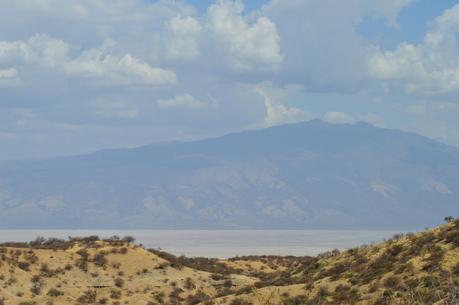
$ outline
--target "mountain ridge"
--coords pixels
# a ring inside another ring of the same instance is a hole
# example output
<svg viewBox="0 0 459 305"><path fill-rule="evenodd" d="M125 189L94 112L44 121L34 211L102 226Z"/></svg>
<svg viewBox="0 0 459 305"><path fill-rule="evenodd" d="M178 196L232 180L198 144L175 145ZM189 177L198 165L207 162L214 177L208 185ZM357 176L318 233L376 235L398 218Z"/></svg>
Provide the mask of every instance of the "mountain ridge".
<svg viewBox="0 0 459 305"><path fill-rule="evenodd" d="M458 213L457 196L459 192L459 148L412 133L375 127L368 123L346 124L331 124L316 120L230 134L225 136L195 141L155 143L135 148L101 150L90 154L39 160L21 160L0 163L0 227L47 227L50 222L55 223L52 228L187 228L271 228L275 229L330 228L418 228L427 224L434 225L442 216Z"/></svg>

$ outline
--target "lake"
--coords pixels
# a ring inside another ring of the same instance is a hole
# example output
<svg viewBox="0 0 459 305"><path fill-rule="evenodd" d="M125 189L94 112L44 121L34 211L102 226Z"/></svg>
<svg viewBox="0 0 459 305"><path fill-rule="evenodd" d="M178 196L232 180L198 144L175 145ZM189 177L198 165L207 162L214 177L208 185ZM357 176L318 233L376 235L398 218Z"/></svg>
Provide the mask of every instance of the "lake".
<svg viewBox="0 0 459 305"><path fill-rule="evenodd" d="M246 255L291 255L300 256L315 255L333 249L347 249L361 245L379 242L391 237L401 231L373 231L351 230L0 230L0 242L15 241L21 242L33 240L38 236L63 238L79 236L99 235L101 237L108 237L113 235L124 236L134 236L138 242L149 248L158 248L176 255L199 256L223 258Z"/></svg>

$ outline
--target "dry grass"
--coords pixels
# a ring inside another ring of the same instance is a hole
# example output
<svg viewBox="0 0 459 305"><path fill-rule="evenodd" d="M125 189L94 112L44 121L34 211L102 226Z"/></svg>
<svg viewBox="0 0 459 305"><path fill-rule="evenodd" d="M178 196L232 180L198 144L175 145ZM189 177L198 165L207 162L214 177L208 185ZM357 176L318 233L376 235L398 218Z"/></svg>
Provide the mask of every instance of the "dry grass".
<svg viewBox="0 0 459 305"><path fill-rule="evenodd" d="M148 250L133 244L133 238L114 238L101 240L95 236L68 240L40 239L30 243L12 243L0 245L0 305L102 304L119 305L124 304L157 305L161 304L282 305L383 304L416 305L432 304L439 305L459 305L459 220L450 220L448 224L432 230L404 236L400 235L378 245L360 247L343 252L333 251L314 257L287 257L261 256L239 257L227 260L177 257L162 251Z"/></svg>

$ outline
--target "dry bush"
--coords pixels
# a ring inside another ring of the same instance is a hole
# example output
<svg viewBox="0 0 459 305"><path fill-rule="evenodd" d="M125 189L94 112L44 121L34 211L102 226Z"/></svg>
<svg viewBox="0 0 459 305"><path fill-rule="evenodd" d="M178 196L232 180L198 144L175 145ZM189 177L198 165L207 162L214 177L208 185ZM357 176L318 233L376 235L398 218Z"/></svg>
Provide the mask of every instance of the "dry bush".
<svg viewBox="0 0 459 305"><path fill-rule="evenodd" d="M117 277L114 281L115 286L119 288L122 288L124 284L124 280L123 279L118 277L118 279Z"/></svg>
<svg viewBox="0 0 459 305"><path fill-rule="evenodd" d="M18 263L18 267L21 269L25 271L30 271L30 263L28 262L22 261Z"/></svg>
<svg viewBox="0 0 459 305"><path fill-rule="evenodd" d="M93 290L86 290L77 300L77 302L80 304L92 304L96 303L96 301L97 293Z"/></svg>
<svg viewBox="0 0 459 305"><path fill-rule="evenodd" d="M56 288L51 288L47 293L48 296L54 297L58 297L64 295L64 292Z"/></svg>
<svg viewBox="0 0 459 305"><path fill-rule="evenodd" d="M392 275L388 277L383 281L383 285L387 288L395 288L400 284L400 280L399 277L395 276L396 275Z"/></svg>
<svg viewBox="0 0 459 305"><path fill-rule="evenodd" d="M103 253L97 253L92 259L92 261L96 266L103 267L108 263L108 261Z"/></svg>
<svg viewBox="0 0 459 305"><path fill-rule="evenodd" d="M205 293L204 292L199 290L193 295L188 296L185 302L188 305L194 305L205 302L210 300L210 296Z"/></svg>
<svg viewBox="0 0 459 305"><path fill-rule="evenodd" d="M120 290L116 290L114 289L110 291L110 298L115 299L120 299L122 294Z"/></svg>

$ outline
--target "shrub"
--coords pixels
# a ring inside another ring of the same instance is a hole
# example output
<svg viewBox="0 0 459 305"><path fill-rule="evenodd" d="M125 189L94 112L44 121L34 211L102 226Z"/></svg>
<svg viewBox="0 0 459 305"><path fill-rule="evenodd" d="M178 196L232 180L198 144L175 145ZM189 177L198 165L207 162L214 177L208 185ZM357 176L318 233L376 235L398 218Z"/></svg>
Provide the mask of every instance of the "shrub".
<svg viewBox="0 0 459 305"><path fill-rule="evenodd" d="M87 290L77 299L78 303L83 304L92 304L96 302L97 295L95 291L91 290Z"/></svg>
<svg viewBox="0 0 459 305"><path fill-rule="evenodd" d="M386 288L394 288L399 285L400 281L400 279L396 276L393 275L386 278L383 283Z"/></svg>
<svg viewBox="0 0 459 305"><path fill-rule="evenodd" d="M100 253L97 253L93 258L93 260L94 264L100 267L102 267L106 265L108 261L107 260L104 254Z"/></svg>
<svg viewBox="0 0 459 305"><path fill-rule="evenodd" d="M459 277L459 263L457 264L454 266L453 265L451 272L452 270L452 274L454 274L454 275Z"/></svg>
<svg viewBox="0 0 459 305"><path fill-rule="evenodd" d="M198 291L196 294L192 295L191 295L187 298L186 303L188 305L195 305L209 300L210 299L209 295L208 295L201 291Z"/></svg>
<svg viewBox="0 0 459 305"><path fill-rule="evenodd" d="M71 265L67 263L64 268L64 270L69 271L73 268L72 265Z"/></svg>
<svg viewBox="0 0 459 305"><path fill-rule="evenodd" d="M183 300L180 295L183 291L183 290L179 288L175 288L170 292L169 297L171 299L172 303L178 303Z"/></svg>
<svg viewBox="0 0 459 305"><path fill-rule="evenodd" d="M43 276L48 277L52 277L56 275L56 271L55 270L51 270L47 264L46 263L42 263L44 264L41 264L40 271Z"/></svg>
<svg viewBox="0 0 459 305"><path fill-rule="evenodd" d="M399 244L394 244L396 245L392 245L387 251L390 255L395 256L396 256L402 252L403 250L403 246Z"/></svg>
<svg viewBox="0 0 459 305"><path fill-rule="evenodd" d="M41 277L37 275L36 275L31 278L32 285L31 289L32 294L37 295L39 295L41 292L41 288L42 284Z"/></svg>
<svg viewBox="0 0 459 305"><path fill-rule="evenodd" d="M89 258L89 254L87 250L85 249L81 249L76 252L76 253L82 257L83 259L87 259Z"/></svg>
<svg viewBox="0 0 459 305"><path fill-rule="evenodd" d="M188 277L188 278L185 279L184 288L190 290L196 288L196 286L192 280L192 279Z"/></svg>
<svg viewBox="0 0 459 305"><path fill-rule="evenodd" d="M227 288L231 288L233 285L232 281L229 279L228 279L224 281L223 286L223 287Z"/></svg>
<svg viewBox="0 0 459 305"><path fill-rule="evenodd" d="M56 297L64 295L64 293L62 291L55 288L51 288L47 293L47 295L52 297Z"/></svg>
<svg viewBox="0 0 459 305"><path fill-rule="evenodd" d="M121 278L116 278L114 281L115 286L119 288L122 288L124 284L124 280Z"/></svg>
<svg viewBox="0 0 459 305"><path fill-rule="evenodd" d="M99 304L103 304L101 305L106 304L108 303L108 299L107 298L103 298L99 300L98 303Z"/></svg>
<svg viewBox="0 0 459 305"><path fill-rule="evenodd" d="M111 290L110 294L110 298L115 299L120 299L121 297L121 291L113 289L114 290Z"/></svg>
<svg viewBox="0 0 459 305"><path fill-rule="evenodd" d="M88 263L87 261L83 259L78 259L80 260L77 260L75 264L78 268L84 272L87 272L88 270Z"/></svg>
<svg viewBox="0 0 459 305"><path fill-rule="evenodd" d="M23 270L26 271L30 271L30 263L22 261L18 263L18 267Z"/></svg>

